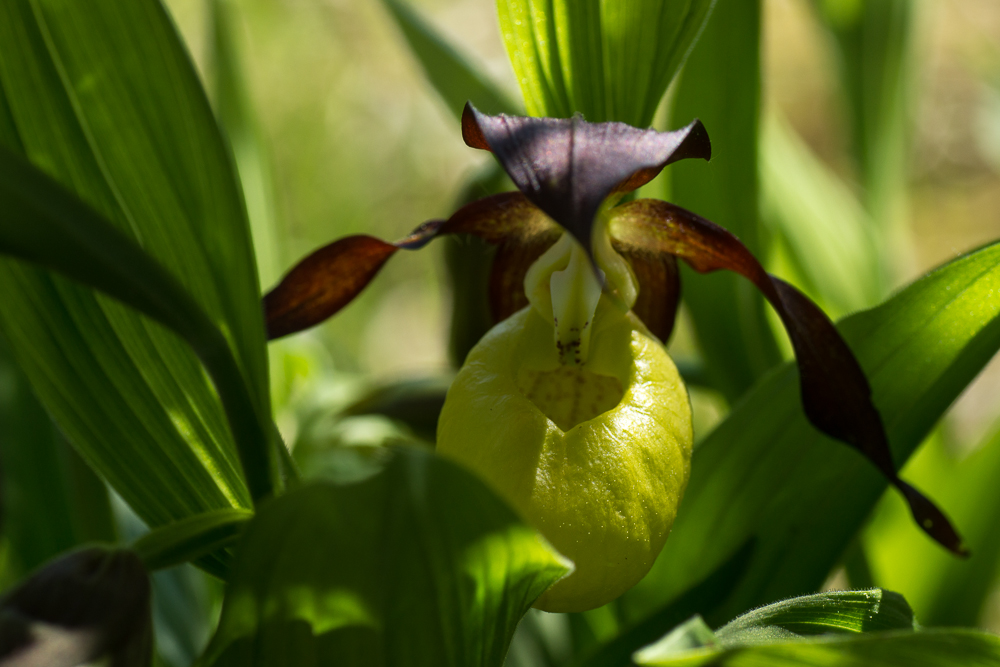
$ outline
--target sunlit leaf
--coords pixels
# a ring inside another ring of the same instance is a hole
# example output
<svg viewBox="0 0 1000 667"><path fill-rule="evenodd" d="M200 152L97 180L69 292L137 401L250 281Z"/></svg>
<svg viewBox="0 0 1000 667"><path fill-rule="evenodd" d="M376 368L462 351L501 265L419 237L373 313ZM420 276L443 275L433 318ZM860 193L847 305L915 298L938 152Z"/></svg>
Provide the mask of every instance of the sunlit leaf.
<svg viewBox="0 0 1000 667"><path fill-rule="evenodd" d="M197 354L218 391L235 440L249 487L257 500L272 493L271 422L254 403L252 395L224 337L180 283L138 245L42 172L0 146L0 195L8 206L0 216L0 252L51 269L111 296L145 314L181 335ZM148 474L162 476L164 471L157 468L155 453L138 446L133 439L130 446L151 465ZM203 461L191 462L188 468L194 475L209 473ZM120 491L127 495L148 491L138 479L135 487L124 486ZM121 472L112 468L104 472L113 481ZM126 466L126 474L137 474L133 466ZM81 404L93 397L73 397ZM193 452L186 448L181 451L192 457ZM23 326L19 320L8 327ZM138 502L150 502L140 495Z"/></svg>
<svg viewBox="0 0 1000 667"><path fill-rule="evenodd" d="M255 269L245 213L229 160L195 72L162 6L157 1L69 3L52 0L13 0L0 6L0 78L10 115L0 142L24 155L141 245L177 277L228 340L254 403L269 414L266 356ZM3 262L0 273L4 295L3 326L37 393L84 456L152 526L208 509L250 504L220 403L194 354L180 338L115 302L23 264Z"/></svg>
<svg viewBox="0 0 1000 667"><path fill-rule="evenodd" d="M906 517L896 498L885 497L866 532L865 545L871 564L873 578L883 585L904 591L922 623L928 626L975 626L979 623L1000 570L1000 533L996 530L1000 517L1000 503L996 491L996 481L1000 475L1000 432L994 431L975 452L960 458L944 436L932 437L912 459L907 468L907 475L946 505L960 526L973 554L968 560L955 561L902 528L899 520Z"/></svg>
<svg viewBox="0 0 1000 667"><path fill-rule="evenodd" d="M343 665L500 665L517 622L539 594L568 571L564 561L478 480L449 462L416 450L399 450L382 472L363 481L344 484L316 483L301 487L262 508L248 528L239 548L217 633L199 665L286 664Z"/></svg>
<svg viewBox="0 0 1000 667"><path fill-rule="evenodd" d="M771 600L817 590L886 487L874 468L852 450L836 445L809 425L801 410L795 370L787 364L770 375L747 396L693 454L691 481L669 541L652 571L623 601L631 616L640 618L655 605L660 605L716 567L721 558L752 535L758 539L750 569L733 596L730 612L736 613ZM903 464L952 401L1000 347L1000 245L989 246L952 262L926 276L878 308L847 318L838 327L858 358L872 386L872 397L884 420L897 467Z"/></svg>
<svg viewBox="0 0 1000 667"><path fill-rule="evenodd" d="M568 117L579 111L590 122L619 121L638 127L648 127L664 93L688 54L714 4L713 0L652 0L581 2L570 0L497 0L501 31L530 116Z"/></svg>
<svg viewBox="0 0 1000 667"><path fill-rule="evenodd" d="M638 652L634 659L638 665L788 666L889 667L944 667L952 665L991 665L1000 660L1000 637L960 630L915 632L912 614L904 599L897 594L876 589L868 591L848 591L795 598L763 607L738 618L714 633L697 617L678 627L658 642Z"/></svg>

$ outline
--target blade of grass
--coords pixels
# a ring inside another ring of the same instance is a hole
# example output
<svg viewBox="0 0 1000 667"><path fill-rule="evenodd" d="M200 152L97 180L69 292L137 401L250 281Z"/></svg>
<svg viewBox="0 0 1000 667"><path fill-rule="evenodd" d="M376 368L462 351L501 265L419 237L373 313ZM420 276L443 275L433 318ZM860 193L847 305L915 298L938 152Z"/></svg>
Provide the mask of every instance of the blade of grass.
<svg viewBox="0 0 1000 667"><path fill-rule="evenodd" d="M692 52L680 80L671 113L674 125L701 118L712 139L714 149L711 163L682 162L671 167L671 201L729 229L758 257L763 257L758 216L758 134L760 87L760 3L741 0L719 0L702 36ZM692 316L705 367L712 384L732 402L741 396L762 374L780 360L779 350L765 315L763 299L732 275L696 276L684 266L682 281L685 302Z"/></svg>

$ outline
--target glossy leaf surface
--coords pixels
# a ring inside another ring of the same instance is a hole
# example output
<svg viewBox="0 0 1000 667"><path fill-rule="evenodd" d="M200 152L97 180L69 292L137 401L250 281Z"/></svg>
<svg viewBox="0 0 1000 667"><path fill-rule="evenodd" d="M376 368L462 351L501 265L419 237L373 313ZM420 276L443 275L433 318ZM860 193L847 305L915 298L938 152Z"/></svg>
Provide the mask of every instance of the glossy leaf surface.
<svg viewBox="0 0 1000 667"><path fill-rule="evenodd" d="M249 526L240 545L217 633L200 665L281 664L346 665L501 665L517 622L539 594L568 571L564 561L477 479L453 464L418 450L398 450L383 471L360 482L343 484L317 483L301 487L262 508Z"/></svg>
<svg viewBox="0 0 1000 667"><path fill-rule="evenodd" d="M903 598L897 594L875 589L867 591L844 591L794 598L760 608L738 618L714 633L697 617L680 626L656 643L637 653L634 660L641 665L796 665L805 666L836 665L846 667L930 666L959 664L990 665L1000 659L1000 637L960 630L916 632L911 611Z"/></svg>
<svg viewBox="0 0 1000 667"><path fill-rule="evenodd" d="M245 214L231 167L197 77L165 11L157 1L69 3L46 0L15 0L0 7L0 75L10 122L4 124L3 144L24 155L141 245L179 279L228 340L254 403L268 415L266 356L254 265ZM5 300L3 325L38 394L90 463L108 479L152 526L207 509L248 505L250 499L240 475L236 452L219 402L194 354L173 334L118 304L34 268L5 261L0 271Z"/></svg>
<svg viewBox="0 0 1000 667"><path fill-rule="evenodd" d="M799 402L797 373L787 364L768 376L694 452L691 482L670 539L650 575L625 597L625 608L640 619L654 605L670 599L689 582L706 576L725 554L754 534L758 540L751 567L732 598L730 611L734 614L766 602L817 589L885 489L885 482L867 460L819 434L806 420ZM943 412L1000 347L1000 268L1000 246L992 245L954 261L929 274L878 308L847 318L838 326L871 382L873 399L884 420L896 465L903 464Z"/></svg>
<svg viewBox="0 0 1000 667"><path fill-rule="evenodd" d="M248 484L256 500L271 493L270 422L254 403L248 387L225 339L183 287L135 242L34 167L0 147L0 194L8 206L0 220L0 252L53 270L103 292L136 309L181 335L202 361L220 396L234 436ZM132 444L138 454L155 461L156 454ZM141 488L122 488L123 495L147 490ZM194 471L205 472L204 461L192 467ZM121 471L104 471L113 481ZM164 471L155 468L151 472L162 476Z"/></svg>
<svg viewBox="0 0 1000 667"><path fill-rule="evenodd" d="M638 127L649 127L660 100L688 54L714 4L713 0L634 0L627 2L616 0L496 0L502 34L530 116L567 117L579 112L590 122L619 121Z"/></svg>

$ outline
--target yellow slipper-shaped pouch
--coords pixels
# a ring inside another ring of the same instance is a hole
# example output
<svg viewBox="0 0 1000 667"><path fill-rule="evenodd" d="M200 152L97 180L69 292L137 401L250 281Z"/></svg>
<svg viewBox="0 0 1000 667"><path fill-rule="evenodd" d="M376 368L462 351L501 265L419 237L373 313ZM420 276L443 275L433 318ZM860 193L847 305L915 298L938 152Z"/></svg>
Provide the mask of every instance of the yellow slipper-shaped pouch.
<svg viewBox="0 0 1000 667"><path fill-rule="evenodd" d="M586 361L580 365L562 364L553 341L553 326L529 306L493 328L471 352L448 393L438 426L438 451L473 470L546 537L555 548L575 563L575 570L544 593L534 606L547 611L582 611L605 604L630 588L647 573L667 538L688 480L692 439L691 413L687 393L674 365L659 343L634 315L619 313L602 298L595 315Z"/></svg>

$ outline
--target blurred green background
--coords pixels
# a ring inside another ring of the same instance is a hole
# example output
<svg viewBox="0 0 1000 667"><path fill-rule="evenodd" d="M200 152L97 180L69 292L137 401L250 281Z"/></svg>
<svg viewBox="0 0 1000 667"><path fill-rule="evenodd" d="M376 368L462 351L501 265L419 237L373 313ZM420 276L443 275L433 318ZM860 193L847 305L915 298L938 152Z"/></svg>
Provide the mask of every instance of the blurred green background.
<svg viewBox="0 0 1000 667"><path fill-rule="evenodd" d="M271 248L259 248L264 289L305 253L343 235L364 232L392 240L424 220L448 215L466 183L491 158L464 146L454 116L429 85L383 3L338 0L230 0L236 45L274 189L272 200L261 203L279 231ZM909 3L909 40L895 78L900 111L886 127L900 137L888 182L862 193L863 167L852 160L852 130L839 71L843 67L833 34L864 4L859 0L765 0L763 24L764 118L794 132L781 135L808 161L815 158L846 185L840 197L885 222L886 284L874 292L888 294L933 267L1000 236L1000 4L993 0L925 0ZM450 299L441 243L422 252L399 255L355 302L323 327L272 346L279 424L290 443L311 423L302 413L328 416L357 396L358 386L447 374ZM949 508L959 503L963 484L989 485L989 479L969 481L968 469L994 470L1000 423L1000 363L994 361L960 399L934 435L903 473ZM873 583L903 591L923 622L956 620L921 618L921 581L907 566L927 558L948 559L908 525L901 502L891 493L876 513L865 539ZM415 0L410 4L516 99L520 98L500 38L493 0ZM213 90L212 25L205 0L167 0L209 90ZM384 419L337 420L335 439L374 443L402 436ZM727 410L721 396L693 389L697 436L702 437ZM800 282L776 236L767 263L778 275ZM962 619L1000 632L1000 594L994 593L978 619ZM683 322L670 347L679 360L696 358L690 329ZM829 586L866 585L864 573L835 573ZM768 222L768 166L763 164L763 219ZM851 309L832 297L825 305L837 318ZM654 194L665 189L662 177L648 187ZM863 294L852 303L875 304ZM948 577L946 564L932 571ZM1000 506L1000 486L993 494Z"/></svg>

